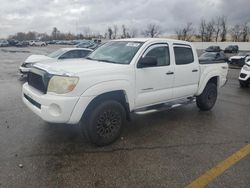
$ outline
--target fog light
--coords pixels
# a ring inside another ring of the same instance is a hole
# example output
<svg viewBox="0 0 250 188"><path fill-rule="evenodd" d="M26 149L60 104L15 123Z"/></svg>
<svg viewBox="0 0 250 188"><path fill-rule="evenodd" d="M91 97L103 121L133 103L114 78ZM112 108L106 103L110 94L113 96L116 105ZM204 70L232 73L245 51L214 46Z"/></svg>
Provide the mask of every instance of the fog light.
<svg viewBox="0 0 250 188"><path fill-rule="evenodd" d="M59 105L55 104L51 104L49 108L49 111L52 116L60 116L62 112L62 111Z"/></svg>

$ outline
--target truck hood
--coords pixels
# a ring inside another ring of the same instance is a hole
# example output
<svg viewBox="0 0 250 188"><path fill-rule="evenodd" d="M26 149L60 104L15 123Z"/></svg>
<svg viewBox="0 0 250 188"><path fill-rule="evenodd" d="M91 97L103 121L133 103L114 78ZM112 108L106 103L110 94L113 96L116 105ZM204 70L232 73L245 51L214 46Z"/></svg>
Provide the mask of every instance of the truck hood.
<svg viewBox="0 0 250 188"><path fill-rule="evenodd" d="M50 60L54 59L44 55L32 55L28 57L25 61L25 63L34 63L46 60Z"/></svg>
<svg viewBox="0 0 250 188"><path fill-rule="evenodd" d="M61 63L55 62L51 63L46 62L38 63L35 64L34 67L45 70L46 71L52 74L65 75L75 75L86 72L101 70L108 71L112 69L119 69L124 67L128 65L109 63L98 61L84 59L74 60L70 59L72 60L66 60L59 62Z"/></svg>

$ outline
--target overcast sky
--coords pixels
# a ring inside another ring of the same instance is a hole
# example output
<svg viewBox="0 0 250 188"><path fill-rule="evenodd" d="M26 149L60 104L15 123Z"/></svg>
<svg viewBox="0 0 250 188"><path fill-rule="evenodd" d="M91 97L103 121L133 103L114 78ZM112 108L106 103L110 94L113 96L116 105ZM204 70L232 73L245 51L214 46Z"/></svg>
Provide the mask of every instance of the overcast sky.
<svg viewBox="0 0 250 188"><path fill-rule="evenodd" d="M250 22L250 0L173 0L88 0L4 0L0 0L0 37L6 37L19 31L23 32L34 31L51 33L53 27L57 27L61 32L84 33L85 28L90 28L92 32L104 34L108 26L117 25L119 27L124 24L131 28L135 28L139 29L144 27L149 23L155 23L161 26L162 31L169 34L174 33L175 28L180 27L190 21L197 26L202 18L209 19L217 16L224 15L228 17L228 22L232 25L236 23Z"/></svg>

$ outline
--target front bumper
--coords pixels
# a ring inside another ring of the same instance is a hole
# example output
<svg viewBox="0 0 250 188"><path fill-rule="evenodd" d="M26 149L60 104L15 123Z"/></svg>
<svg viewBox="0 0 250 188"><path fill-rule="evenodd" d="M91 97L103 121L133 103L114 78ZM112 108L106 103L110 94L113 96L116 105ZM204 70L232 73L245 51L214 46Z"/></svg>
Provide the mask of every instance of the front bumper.
<svg viewBox="0 0 250 188"><path fill-rule="evenodd" d="M250 84L250 71L247 71L242 68L240 74L239 78L238 78L240 82L241 82L245 83L243 82L248 83Z"/></svg>
<svg viewBox="0 0 250 188"><path fill-rule="evenodd" d="M34 88L28 85L28 83L23 84L22 95L22 99L28 108L44 120L44 121L54 123L60 123L77 124L80 120L85 109L89 103L92 99L92 97L75 97L58 95L48 94L44 94L40 92Z"/></svg>

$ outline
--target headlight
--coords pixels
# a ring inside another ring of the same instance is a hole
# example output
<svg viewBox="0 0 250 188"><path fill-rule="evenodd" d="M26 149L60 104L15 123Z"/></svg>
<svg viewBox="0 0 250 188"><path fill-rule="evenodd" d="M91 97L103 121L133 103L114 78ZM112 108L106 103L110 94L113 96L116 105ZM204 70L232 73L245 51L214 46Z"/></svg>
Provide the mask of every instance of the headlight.
<svg viewBox="0 0 250 188"><path fill-rule="evenodd" d="M34 63L27 63L26 62L25 67L30 68L32 67Z"/></svg>
<svg viewBox="0 0 250 188"><path fill-rule="evenodd" d="M32 67L34 63L25 63L25 62L20 66L27 68L31 68Z"/></svg>
<svg viewBox="0 0 250 188"><path fill-rule="evenodd" d="M248 71L250 71L250 67L246 65L244 65L243 68L243 70Z"/></svg>
<svg viewBox="0 0 250 188"><path fill-rule="evenodd" d="M79 78L78 77L74 77L58 76L53 76L50 80L48 86L48 92L53 92L59 94L64 94L70 92L74 89L77 84L79 80Z"/></svg>

